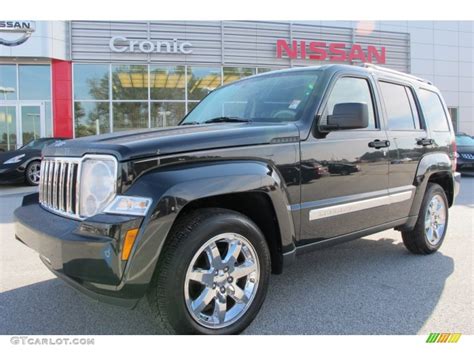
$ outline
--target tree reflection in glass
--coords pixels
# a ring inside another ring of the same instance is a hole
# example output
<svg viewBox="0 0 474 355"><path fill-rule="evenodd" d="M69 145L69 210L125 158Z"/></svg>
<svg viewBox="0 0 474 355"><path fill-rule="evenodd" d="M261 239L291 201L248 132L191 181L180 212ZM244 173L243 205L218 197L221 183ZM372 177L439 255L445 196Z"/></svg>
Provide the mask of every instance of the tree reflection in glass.
<svg viewBox="0 0 474 355"><path fill-rule="evenodd" d="M214 68L204 67L188 67L188 100L201 100L210 92L221 85L221 69L218 67Z"/></svg>

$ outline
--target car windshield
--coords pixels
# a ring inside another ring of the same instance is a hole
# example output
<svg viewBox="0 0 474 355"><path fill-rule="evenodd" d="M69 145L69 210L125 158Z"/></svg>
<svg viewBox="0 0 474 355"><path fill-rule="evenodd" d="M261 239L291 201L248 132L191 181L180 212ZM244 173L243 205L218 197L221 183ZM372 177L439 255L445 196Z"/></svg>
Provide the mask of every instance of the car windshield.
<svg viewBox="0 0 474 355"><path fill-rule="evenodd" d="M247 79L228 85L214 91L204 98L196 108L188 114L181 124L195 124L225 122L258 121L281 122L299 120L308 104L312 93L316 89L319 75L319 71L314 69L298 72L285 72L268 74Z"/></svg>
<svg viewBox="0 0 474 355"><path fill-rule="evenodd" d="M456 137L456 144L459 146L474 146L474 138L470 137L472 136L464 135L459 135L457 136Z"/></svg>
<svg viewBox="0 0 474 355"><path fill-rule="evenodd" d="M48 139L42 139L38 140L33 140L21 147L19 150L36 149L40 150L41 149L45 147L45 146L49 144L54 140Z"/></svg>

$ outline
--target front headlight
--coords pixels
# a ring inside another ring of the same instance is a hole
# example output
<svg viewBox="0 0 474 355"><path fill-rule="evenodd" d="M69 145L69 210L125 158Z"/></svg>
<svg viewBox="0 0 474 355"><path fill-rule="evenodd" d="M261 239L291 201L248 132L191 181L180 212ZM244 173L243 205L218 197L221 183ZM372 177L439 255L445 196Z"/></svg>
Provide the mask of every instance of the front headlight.
<svg viewBox="0 0 474 355"><path fill-rule="evenodd" d="M25 156L25 154L20 154L5 161L3 164L12 164L21 162L21 161Z"/></svg>
<svg viewBox="0 0 474 355"><path fill-rule="evenodd" d="M117 178L117 161L112 157L96 157L86 158L82 161L81 170L79 208L81 217L89 217L101 212L112 200L116 194Z"/></svg>

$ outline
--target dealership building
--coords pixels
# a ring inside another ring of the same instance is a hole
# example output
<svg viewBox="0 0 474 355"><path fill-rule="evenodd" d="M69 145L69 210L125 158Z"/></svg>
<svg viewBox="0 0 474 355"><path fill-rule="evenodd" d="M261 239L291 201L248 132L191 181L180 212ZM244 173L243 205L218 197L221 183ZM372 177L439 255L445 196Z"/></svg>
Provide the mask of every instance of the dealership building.
<svg viewBox="0 0 474 355"><path fill-rule="evenodd" d="M174 125L212 89L250 75L285 68L335 63L352 64L367 62L410 73L431 81L443 92L456 131L474 134L474 60L474 22L438 21L295 21L260 22L256 21L148 21L126 22L92 21L8 21L0 21L0 149L7 150L15 149L33 138L50 136L63 137L75 137L140 128L150 128Z"/></svg>

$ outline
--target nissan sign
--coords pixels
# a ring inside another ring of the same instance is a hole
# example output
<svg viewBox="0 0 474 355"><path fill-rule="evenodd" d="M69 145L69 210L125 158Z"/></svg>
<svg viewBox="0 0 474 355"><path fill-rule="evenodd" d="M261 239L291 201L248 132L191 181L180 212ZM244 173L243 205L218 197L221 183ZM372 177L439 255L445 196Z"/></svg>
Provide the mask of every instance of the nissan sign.
<svg viewBox="0 0 474 355"><path fill-rule="evenodd" d="M175 39L169 41L157 40L132 40L122 36L113 36L109 42L109 47L112 52L122 53L125 52L137 52L149 54L150 53L157 53L192 54L192 44L189 42L181 42Z"/></svg>
<svg viewBox="0 0 474 355"><path fill-rule="evenodd" d="M332 61L347 62L358 61L371 63L376 62L380 64L385 64L386 60L386 51L385 47L377 47L370 44L364 48L358 44L335 43L331 43L319 41L314 41L294 40L290 42L284 39L278 39L277 42L276 54L277 58L283 58L284 54L291 59L306 59L322 61Z"/></svg>
<svg viewBox="0 0 474 355"><path fill-rule="evenodd" d="M35 30L35 21L0 21L0 45L11 46L17 46L27 41L32 34Z"/></svg>

